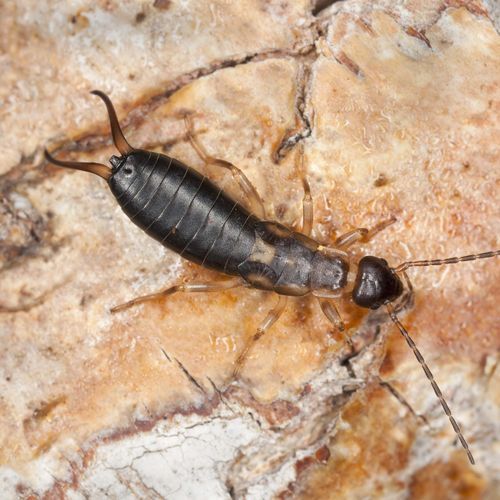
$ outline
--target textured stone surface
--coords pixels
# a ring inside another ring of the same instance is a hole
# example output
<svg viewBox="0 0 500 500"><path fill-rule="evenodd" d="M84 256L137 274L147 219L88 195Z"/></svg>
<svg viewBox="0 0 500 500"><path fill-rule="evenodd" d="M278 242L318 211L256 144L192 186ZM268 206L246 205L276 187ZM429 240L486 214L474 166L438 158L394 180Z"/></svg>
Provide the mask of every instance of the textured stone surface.
<svg viewBox="0 0 500 500"><path fill-rule="evenodd" d="M258 188L270 213L291 226L300 220L301 183L294 164L298 141L304 144L307 173L315 201L315 237L331 245L336 235L395 216L398 222L354 252L381 255L393 263L412 258L441 257L499 248L498 169L500 38L492 20L499 17L492 3L457 1L368 2L349 0L326 8L318 1L315 17L308 2L267 1L161 2L82 2L9 2L0 6L0 312L0 489L4 498L37 496L159 498L297 497L318 498L414 497L493 498L500 482L499 416L498 262L488 261L409 272L416 290L415 305L402 318L426 357L468 439L478 464L473 469L455 442L451 428L413 355L382 312L367 316L345 301L341 309L360 354L345 364L346 347L311 299L293 300L283 318L255 346L238 382L231 381L233 361L276 298L255 290L235 290L215 295L175 296L112 316L109 307L183 279L211 279L215 274L186 263L148 238L126 219L99 178L46 165L41 154L46 145L63 157L104 162L114 152L102 103L87 92L98 87L111 95L131 144L168 153L205 172L237 195L230 178L203 166L185 140L181 113L193 110L196 131L210 153L238 164ZM383 380L402 396L397 400Z"/></svg>

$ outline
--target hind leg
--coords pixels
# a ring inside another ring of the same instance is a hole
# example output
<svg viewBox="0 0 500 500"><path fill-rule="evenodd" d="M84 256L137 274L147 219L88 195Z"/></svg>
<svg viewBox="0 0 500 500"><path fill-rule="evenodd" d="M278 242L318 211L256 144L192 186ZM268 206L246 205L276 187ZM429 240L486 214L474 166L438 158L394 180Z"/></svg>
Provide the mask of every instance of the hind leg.
<svg viewBox="0 0 500 500"><path fill-rule="evenodd" d="M224 281L203 283L190 283L171 286L159 292L138 297L127 302L113 307L110 311L111 313L115 313L145 302L157 300L178 292L214 292L226 290L240 286L244 286L246 282L239 278L235 278Z"/></svg>
<svg viewBox="0 0 500 500"><path fill-rule="evenodd" d="M265 218L265 209L262 200L254 186L242 171L237 167L228 161L215 158L208 154L203 146L196 138L194 134L192 121L190 115L185 115L184 120L188 138L191 144L199 156L205 163L221 167L229 170L247 198L250 204L252 211L261 218Z"/></svg>

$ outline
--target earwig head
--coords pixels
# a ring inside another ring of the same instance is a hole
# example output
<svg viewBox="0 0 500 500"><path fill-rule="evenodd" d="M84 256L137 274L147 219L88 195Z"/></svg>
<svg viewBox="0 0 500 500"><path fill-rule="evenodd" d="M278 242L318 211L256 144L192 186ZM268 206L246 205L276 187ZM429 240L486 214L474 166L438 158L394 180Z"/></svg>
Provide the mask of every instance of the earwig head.
<svg viewBox="0 0 500 500"><path fill-rule="evenodd" d="M372 256L366 256L360 260L356 278L352 295L354 302L359 306L372 309L376 309L387 302L391 302L400 296L403 291L403 285L400 279L397 275L388 265L386 260Z"/></svg>
<svg viewBox="0 0 500 500"><path fill-rule="evenodd" d="M47 160L56 165L68 168L76 169L93 173L109 181L110 178L126 159L134 150L127 142L120 128L115 110L108 96L99 90L94 90L91 93L101 98L104 102L108 112L114 144L123 156L119 157L114 156L109 159L114 169L111 169L105 165L93 162L84 162L64 161L58 160L53 157L45 149L44 153Z"/></svg>

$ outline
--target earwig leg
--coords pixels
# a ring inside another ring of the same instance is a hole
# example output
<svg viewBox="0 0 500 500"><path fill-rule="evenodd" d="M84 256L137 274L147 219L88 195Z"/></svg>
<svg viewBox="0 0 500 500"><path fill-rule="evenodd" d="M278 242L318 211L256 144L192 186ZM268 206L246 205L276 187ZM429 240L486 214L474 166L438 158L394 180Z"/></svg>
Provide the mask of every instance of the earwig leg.
<svg viewBox="0 0 500 500"><path fill-rule="evenodd" d="M344 234L337 238L334 244L335 247L338 248L346 249L357 241L365 237L368 233L368 229L364 228L358 228L358 229L350 231Z"/></svg>
<svg viewBox="0 0 500 500"><path fill-rule="evenodd" d="M404 397L391 383L384 380L379 376L377 377L379 385L385 389L402 405L417 419L429 427L429 423L427 419L424 415L418 414Z"/></svg>
<svg viewBox="0 0 500 500"><path fill-rule="evenodd" d="M313 224L313 202L312 198L309 184L305 176L302 180L304 192L303 203L303 212L302 233L307 236L311 235Z"/></svg>
<svg viewBox="0 0 500 500"><path fill-rule="evenodd" d="M302 202L303 213L302 224L302 228L301 232L307 236L310 236L312 231L314 214L313 213L313 202L311 194L310 186L305 175L304 166L304 152L303 145L299 145L299 151L295 157L295 165L297 172L297 174L301 176L304 194Z"/></svg>
<svg viewBox="0 0 500 500"><path fill-rule="evenodd" d="M396 217L391 217L391 218L378 224L371 229L363 228L359 228L348 232L342 235L335 241L334 246L340 249L345 249L349 247L358 241L366 243L367 242L378 233L395 222L396 222Z"/></svg>
<svg viewBox="0 0 500 500"><path fill-rule="evenodd" d="M345 325L343 321L336 305L333 301L325 298L316 297L324 314L327 318L333 325L341 334L346 343L350 346L351 349L355 349L354 348L352 341L345 333Z"/></svg>
<svg viewBox="0 0 500 500"><path fill-rule="evenodd" d="M268 313L266 317L259 326L256 332L250 340L246 344L243 350L239 355L236 361L234 370L233 371L233 377L236 378L241 370L249 352L254 343L262 337L280 317L286 308L287 300L287 296L280 295L278 302L274 308Z"/></svg>
<svg viewBox="0 0 500 500"><path fill-rule="evenodd" d="M265 210L263 202L256 189L246 176L238 167L227 161L215 158L208 154L203 146L195 137L193 131L192 121L190 116L186 115L184 119L187 132L187 136L191 144L199 156L205 163L221 167L229 170L249 201L252 211L254 211L256 215L262 218L266 218Z"/></svg>
<svg viewBox="0 0 500 500"><path fill-rule="evenodd" d="M244 285L246 283L238 277L221 282L201 283L192 283L176 285L173 286L156 293L138 297L127 302L113 307L110 311L112 314L126 309L132 306L146 302L160 299L178 292L215 292L229 289Z"/></svg>

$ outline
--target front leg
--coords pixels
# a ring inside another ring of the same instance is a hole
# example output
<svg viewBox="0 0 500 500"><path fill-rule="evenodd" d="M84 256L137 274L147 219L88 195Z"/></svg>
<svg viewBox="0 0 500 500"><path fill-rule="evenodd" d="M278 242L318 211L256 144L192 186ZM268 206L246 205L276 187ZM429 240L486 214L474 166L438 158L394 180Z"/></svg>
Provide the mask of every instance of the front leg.
<svg viewBox="0 0 500 500"><path fill-rule="evenodd" d="M396 217L391 217L390 219L383 221L370 229L364 228L359 228L345 233L338 238L337 239L334 244L334 247L342 250L346 249L355 243L359 241L365 243L375 236L379 232L396 222Z"/></svg>
<svg viewBox="0 0 500 500"><path fill-rule="evenodd" d="M335 328L342 336L344 340L349 346L354 351L354 347L352 341L345 332L345 324L336 305L334 301L328 298L317 296L316 297L323 312L326 317Z"/></svg>

